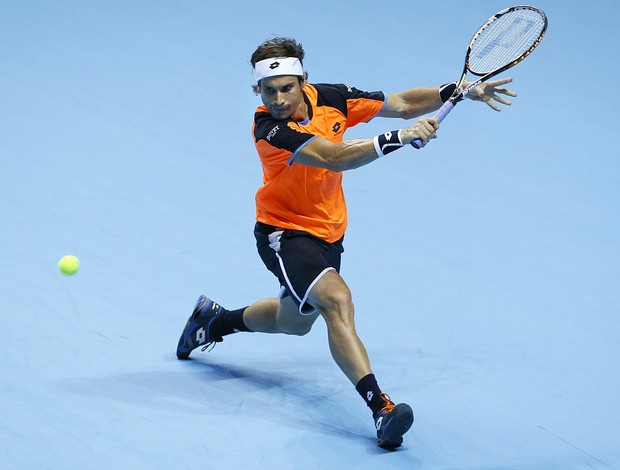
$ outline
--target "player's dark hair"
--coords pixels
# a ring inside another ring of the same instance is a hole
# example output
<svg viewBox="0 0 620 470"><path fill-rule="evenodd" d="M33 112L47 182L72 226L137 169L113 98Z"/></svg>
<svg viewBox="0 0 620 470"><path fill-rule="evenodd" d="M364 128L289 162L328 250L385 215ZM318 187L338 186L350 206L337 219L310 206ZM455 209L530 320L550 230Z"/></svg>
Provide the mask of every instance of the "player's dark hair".
<svg viewBox="0 0 620 470"><path fill-rule="evenodd" d="M253 68L259 61L266 59L278 57L293 57L299 59L303 67L303 62L305 54L302 44L291 38L285 37L275 37L265 41L257 47L251 57L250 62ZM308 78L307 72L304 72L304 76L299 78L300 84ZM259 94L259 88L258 83L252 86L255 93Z"/></svg>
<svg viewBox="0 0 620 470"><path fill-rule="evenodd" d="M252 55L250 61L253 67L260 61L265 59L277 57L293 57L298 58L303 66L303 61L305 54L302 44L291 38L283 37L275 37L265 41L260 45L257 48Z"/></svg>

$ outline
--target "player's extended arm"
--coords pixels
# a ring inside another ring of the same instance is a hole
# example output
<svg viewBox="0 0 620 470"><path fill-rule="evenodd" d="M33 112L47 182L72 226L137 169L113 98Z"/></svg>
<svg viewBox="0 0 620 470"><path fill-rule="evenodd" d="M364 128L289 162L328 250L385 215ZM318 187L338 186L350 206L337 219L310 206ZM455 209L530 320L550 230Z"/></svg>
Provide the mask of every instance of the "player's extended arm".
<svg viewBox="0 0 620 470"><path fill-rule="evenodd" d="M294 162L335 171L343 171L357 168L370 163L380 157L376 150L375 139L354 139L336 143L323 138L317 137L301 148L295 157ZM409 144L412 140L420 138L425 142L436 137L436 131L439 125L436 119L428 117L424 117L410 126L400 130L400 145L395 143L395 147ZM398 130L391 133L399 133Z"/></svg>
<svg viewBox="0 0 620 470"><path fill-rule="evenodd" d="M454 84L452 88L418 87L398 93L388 94L386 106L379 116L384 117L411 119L434 111L440 108L454 89ZM505 105L511 105L510 101L504 98L500 94L512 97L518 96L515 92L500 86L512 82L512 78L504 78L483 83L474 89L466 96L470 99L483 102L496 111L502 110L495 102ZM464 81L463 88L467 87L470 82ZM439 92L444 89L450 93Z"/></svg>
<svg viewBox="0 0 620 470"><path fill-rule="evenodd" d="M436 110L443 104L438 87L417 87L398 93L388 94L385 107L378 117L398 118L409 119L418 117Z"/></svg>

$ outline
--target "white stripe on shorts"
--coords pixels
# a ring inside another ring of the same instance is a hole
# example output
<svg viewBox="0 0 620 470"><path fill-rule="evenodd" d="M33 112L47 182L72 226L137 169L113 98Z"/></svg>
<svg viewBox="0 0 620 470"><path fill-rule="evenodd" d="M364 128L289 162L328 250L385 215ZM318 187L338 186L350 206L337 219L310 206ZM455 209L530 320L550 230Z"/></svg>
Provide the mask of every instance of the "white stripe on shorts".
<svg viewBox="0 0 620 470"><path fill-rule="evenodd" d="M294 296L299 303L299 311L301 315L313 315L316 311L316 307L309 311L302 311L302 307L306 304L310 291L323 276L328 272L336 268L330 267L323 270L314 280L310 285L302 298L293 288L287 273L282 259L279 254L281 247L280 241L283 231L280 230L269 234L269 240L270 246L275 252L279 262L280 268L282 272L289 290ZM285 291L281 290L278 297L281 299Z"/></svg>

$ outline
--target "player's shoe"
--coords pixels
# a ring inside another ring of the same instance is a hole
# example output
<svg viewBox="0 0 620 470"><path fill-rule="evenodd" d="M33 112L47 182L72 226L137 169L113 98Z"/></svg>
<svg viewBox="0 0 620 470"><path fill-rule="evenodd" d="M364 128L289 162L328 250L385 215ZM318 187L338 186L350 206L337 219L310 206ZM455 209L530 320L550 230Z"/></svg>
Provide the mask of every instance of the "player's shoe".
<svg viewBox="0 0 620 470"><path fill-rule="evenodd" d="M377 442L378 446L386 449L394 449L400 447L403 441L403 435L409 430L413 423L414 419L412 408L407 403L394 404L386 393L382 393L381 398L385 401L385 405L379 412L374 415L375 425L377 432Z"/></svg>
<svg viewBox="0 0 620 470"><path fill-rule="evenodd" d="M223 337L213 335L212 328L213 322L217 316L223 310L220 305L201 294L193 311L187 322L179 341L177 349L177 355L178 359L188 359L191 351L201 346L207 347L214 343L223 341Z"/></svg>

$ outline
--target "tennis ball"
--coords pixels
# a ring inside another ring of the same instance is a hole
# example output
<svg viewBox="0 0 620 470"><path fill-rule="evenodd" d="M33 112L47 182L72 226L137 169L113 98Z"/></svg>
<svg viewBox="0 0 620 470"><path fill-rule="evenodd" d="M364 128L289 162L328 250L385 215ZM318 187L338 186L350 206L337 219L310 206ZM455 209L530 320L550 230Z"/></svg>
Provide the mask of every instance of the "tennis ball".
<svg viewBox="0 0 620 470"><path fill-rule="evenodd" d="M68 255L61 258L58 263L58 267L61 273L68 276L76 274L78 272L80 264L78 258L72 255Z"/></svg>

